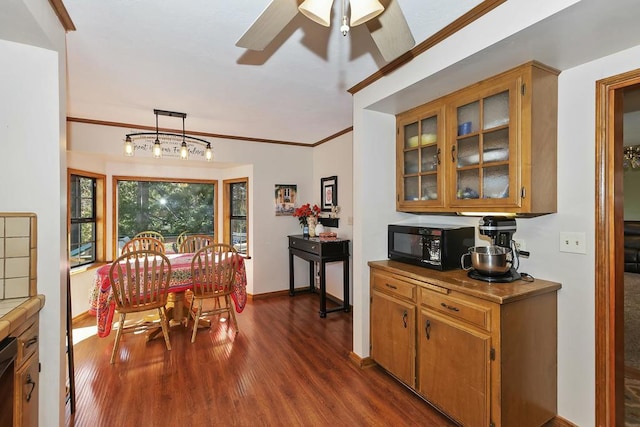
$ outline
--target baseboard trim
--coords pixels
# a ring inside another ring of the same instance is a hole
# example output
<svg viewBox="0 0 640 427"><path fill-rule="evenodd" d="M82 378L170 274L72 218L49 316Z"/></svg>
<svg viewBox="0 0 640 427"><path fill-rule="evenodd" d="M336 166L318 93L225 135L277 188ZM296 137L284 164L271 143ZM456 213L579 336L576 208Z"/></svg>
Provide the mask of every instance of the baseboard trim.
<svg viewBox="0 0 640 427"><path fill-rule="evenodd" d="M271 292L259 294L248 294L247 296L249 300L253 301L263 299L287 295L289 294L289 290L283 290L279 291Z"/></svg>
<svg viewBox="0 0 640 427"><path fill-rule="evenodd" d="M350 352L349 355L349 360L357 366L361 368L367 368L376 365L376 363L369 357L362 358L354 352Z"/></svg>
<svg viewBox="0 0 640 427"><path fill-rule="evenodd" d="M89 318L96 317L92 315L87 311L84 312L72 318L72 324L76 322L82 321L87 319Z"/></svg>
<svg viewBox="0 0 640 427"><path fill-rule="evenodd" d="M556 416L546 423L544 427L578 427L577 425L561 417L556 415Z"/></svg>

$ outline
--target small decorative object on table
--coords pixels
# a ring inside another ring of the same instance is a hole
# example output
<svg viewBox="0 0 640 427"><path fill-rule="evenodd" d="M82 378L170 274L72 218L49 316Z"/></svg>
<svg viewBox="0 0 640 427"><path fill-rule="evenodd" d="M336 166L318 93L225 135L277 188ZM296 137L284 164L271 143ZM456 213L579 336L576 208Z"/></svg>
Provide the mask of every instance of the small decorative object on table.
<svg viewBox="0 0 640 427"><path fill-rule="evenodd" d="M322 232L318 234L321 241L332 240L336 240L337 238L337 233L333 232Z"/></svg>
<svg viewBox="0 0 640 427"><path fill-rule="evenodd" d="M310 233L310 220L312 217L313 227L317 222L317 218L320 212L320 208L316 205L312 207L307 203L295 209L293 216L298 218L300 224L303 229L303 237L309 237ZM315 233L315 227L314 229L314 235Z"/></svg>

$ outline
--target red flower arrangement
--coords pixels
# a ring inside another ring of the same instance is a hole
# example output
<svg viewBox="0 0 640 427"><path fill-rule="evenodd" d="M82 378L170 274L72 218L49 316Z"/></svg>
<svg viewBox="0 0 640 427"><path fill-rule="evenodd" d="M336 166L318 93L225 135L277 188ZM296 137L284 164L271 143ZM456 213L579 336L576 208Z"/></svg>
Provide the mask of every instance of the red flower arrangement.
<svg viewBox="0 0 640 427"><path fill-rule="evenodd" d="M308 225L308 217L318 217L321 211L321 209L315 203L312 208L309 203L307 203L295 209L293 216L298 218L299 221L302 226Z"/></svg>

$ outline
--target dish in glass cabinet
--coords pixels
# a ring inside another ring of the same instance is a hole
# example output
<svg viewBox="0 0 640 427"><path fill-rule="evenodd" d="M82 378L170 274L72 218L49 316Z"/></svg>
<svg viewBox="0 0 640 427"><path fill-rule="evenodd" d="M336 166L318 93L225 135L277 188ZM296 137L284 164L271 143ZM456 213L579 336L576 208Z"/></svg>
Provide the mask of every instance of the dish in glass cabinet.
<svg viewBox="0 0 640 427"><path fill-rule="evenodd" d="M430 144L436 142L437 138L436 134L433 134L429 133L427 134L422 134L420 139L418 136L416 136L410 137L407 141L407 146L410 148L414 148L418 146L419 142L424 145Z"/></svg>
<svg viewBox="0 0 640 427"><path fill-rule="evenodd" d="M489 149L484 151L483 156L483 162L494 162L503 161L508 159L508 149L502 148L497 149ZM458 158L458 166L465 166L474 165L479 163L479 154L474 154Z"/></svg>

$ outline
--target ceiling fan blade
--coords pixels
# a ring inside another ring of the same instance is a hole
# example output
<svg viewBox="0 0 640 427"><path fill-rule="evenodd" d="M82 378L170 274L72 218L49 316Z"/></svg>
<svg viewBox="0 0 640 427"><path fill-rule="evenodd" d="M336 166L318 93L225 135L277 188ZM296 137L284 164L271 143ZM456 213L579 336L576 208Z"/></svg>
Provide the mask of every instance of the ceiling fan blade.
<svg viewBox="0 0 640 427"><path fill-rule="evenodd" d="M385 61L389 62L411 49L415 45L415 41L397 0L380 0L385 7L385 11L376 18L369 21L366 24L374 41L381 53Z"/></svg>
<svg viewBox="0 0 640 427"><path fill-rule="evenodd" d="M297 14L299 4L297 0L273 0L251 26L236 43L236 46L252 50L257 50L262 51L284 28Z"/></svg>

